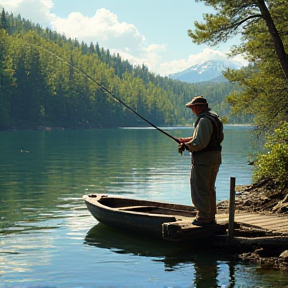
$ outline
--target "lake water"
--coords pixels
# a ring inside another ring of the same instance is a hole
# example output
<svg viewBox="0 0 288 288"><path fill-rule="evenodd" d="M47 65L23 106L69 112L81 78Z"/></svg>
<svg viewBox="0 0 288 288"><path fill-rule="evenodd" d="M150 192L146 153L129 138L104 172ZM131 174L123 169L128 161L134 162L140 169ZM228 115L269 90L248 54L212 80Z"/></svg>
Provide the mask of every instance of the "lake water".
<svg viewBox="0 0 288 288"><path fill-rule="evenodd" d="M32 131L0 132L0 287L115 287L200 287L204 288L217 287L288 287L288 273L276 271L267 271L257 265L236 261L223 251L200 246L182 245L148 239L135 235L116 231L98 223L89 213L82 199L82 194L99 193L122 195L129 197L191 205L189 182L190 156L186 151L182 157L177 151L177 143L154 129L130 129L68 131ZM242 126L225 126L225 139L223 145L223 160L217 180L217 200L227 199L229 195L229 185L230 177L236 177L236 185L251 183L252 169L247 163L250 152L249 143L251 127ZM191 128L164 129L176 137L185 137L191 134Z"/></svg>

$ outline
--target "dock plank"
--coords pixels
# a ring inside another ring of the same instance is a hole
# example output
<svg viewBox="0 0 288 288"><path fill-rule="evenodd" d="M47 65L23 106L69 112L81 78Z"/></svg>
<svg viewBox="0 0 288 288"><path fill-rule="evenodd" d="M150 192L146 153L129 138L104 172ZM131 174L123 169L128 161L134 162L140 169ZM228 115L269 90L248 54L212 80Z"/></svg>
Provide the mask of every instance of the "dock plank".
<svg viewBox="0 0 288 288"><path fill-rule="evenodd" d="M202 237L206 237L213 234L220 232L225 234L228 226L229 218L229 214L225 213L221 214L217 214L216 217L217 224L203 227L196 226L192 224L192 217L184 217L178 218L176 222L163 223L162 230L163 238L168 240L191 239L198 239ZM265 215L255 213L241 212L235 212L235 222L238 224L243 224L252 226L256 228L263 229L275 233L281 233L283 235L288 237L288 216Z"/></svg>
<svg viewBox="0 0 288 288"><path fill-rule="evenodd" d="M242 223L261 227L261 228L269 230L276 232L287 233L288 235L288 218L287 216L279 217L281 216L271 215L264 215L253 213L236 213L235 216L235 221L239 223Z"/></svg>
<svg viewBox="0 0 288 288"><path fill-rule="evenodd" d="M258 226L261 228L266 229L277 232L284 232L288 234L288 216L266 215L259 214L255 213L241 212L236 212L235 215L235 222L252 225L254 226ZM226 214L217 214L216 217L217 222L220 223L227 221L228 221L230 215Z"/></svg>

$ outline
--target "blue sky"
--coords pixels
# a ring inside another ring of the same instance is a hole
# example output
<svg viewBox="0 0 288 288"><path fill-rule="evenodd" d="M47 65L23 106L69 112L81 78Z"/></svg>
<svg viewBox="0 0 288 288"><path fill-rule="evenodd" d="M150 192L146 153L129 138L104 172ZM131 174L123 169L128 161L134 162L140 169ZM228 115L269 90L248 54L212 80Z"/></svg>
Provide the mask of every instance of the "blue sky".
<svg viewBox="0 0 288 288"><path fill-rule="evenodd" d="M89 44L98 42L100 46L109 49L111 53L119 53L123 59L127 59L132 63L138 65L145 64L152 72L163 76L182 71L195 64L212 59L224 59L231 46L239 41L234 39L215 47L209 47L205 45L195 45L187 33L188 29L194 29L194 21L201 21L204 13L213 13L212 8L206 6L201 2L193 0L68 0L0 0L0 5L8 12L12 12L15 16L19 14L26 19L39 24L44 28L48 27L71 38L76 38ZM241 57L236 57L235 61L245 64Z"/></svg>

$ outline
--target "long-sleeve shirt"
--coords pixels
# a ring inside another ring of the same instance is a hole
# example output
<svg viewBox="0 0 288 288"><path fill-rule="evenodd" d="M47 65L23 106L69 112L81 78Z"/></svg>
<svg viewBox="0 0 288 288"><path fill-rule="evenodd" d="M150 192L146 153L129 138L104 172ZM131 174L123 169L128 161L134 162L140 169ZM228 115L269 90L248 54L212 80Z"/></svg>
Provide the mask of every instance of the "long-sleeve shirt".
<svg viewBox="0 0 288 288"><path fill-rule="evenodd" d="M188 147L190 152L198 151L203 149L209 144L213 131L213 127L210 120L204 117L200 119L200 120L193 132L192 138L193 139L185 143Z"/></svg>

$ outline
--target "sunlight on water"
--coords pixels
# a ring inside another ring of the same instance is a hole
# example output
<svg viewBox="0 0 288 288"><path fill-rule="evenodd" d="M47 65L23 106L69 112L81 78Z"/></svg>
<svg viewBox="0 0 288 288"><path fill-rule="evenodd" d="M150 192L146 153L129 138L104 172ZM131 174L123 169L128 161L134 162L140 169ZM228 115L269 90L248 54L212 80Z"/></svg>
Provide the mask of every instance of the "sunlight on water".
<svg viewBox="0 0 288 288"><path fill-rule="evenodd" d="M112 130L60 131L34 131L0 132L0 287L160 287L278 287L288 285L287 275L276 271L265 273L257 266L236 262L223 251L213 251L206 247L178 244L148 239L132 234L120 232L100 224L90 215L82 199L82 194L93 193L100 193L186 204L191 205L189 181L190 157L187 152L181 157L177 152L177 144L154 129L117 129ZM247 165L249 149L250 128L226 126L223 147L223 160L217 180L217 200L227 199L229 194L229 177L236 177L236 185L251 183L252 167ZM177 138L191 135L191 129L166 129Z"/></svg>

